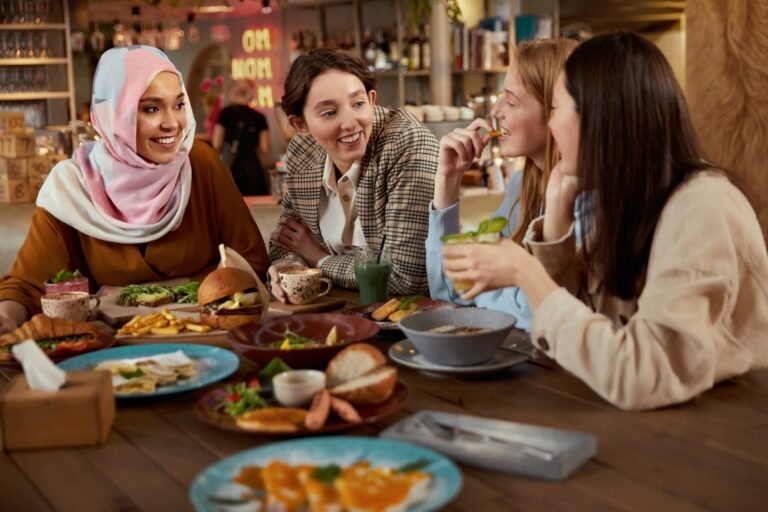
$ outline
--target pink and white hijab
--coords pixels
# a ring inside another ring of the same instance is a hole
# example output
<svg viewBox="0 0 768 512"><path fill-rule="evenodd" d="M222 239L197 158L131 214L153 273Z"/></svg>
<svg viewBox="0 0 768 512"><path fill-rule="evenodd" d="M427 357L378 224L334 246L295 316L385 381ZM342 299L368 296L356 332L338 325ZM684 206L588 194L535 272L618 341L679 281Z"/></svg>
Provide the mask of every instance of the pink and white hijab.
<svg viewBox="0 0 768 512"><path fill-rule="evenodd" d="M87 235L101 240L118 243L147 243L158 239L179 226L189 201L192 177L189 155L194 140L195 122L188 100L185 108L187 124L174 159L166 164L157 164L146 161L136 153L137 113L139 100L157 75L166 71L179 75L182 91L187 95L180 73L163 52L147 45L112 49L104 53L98 64L93 85L91 119L101 139L78 147L73 158L55 165L40 192L36 203L58 219Z"/></svg>

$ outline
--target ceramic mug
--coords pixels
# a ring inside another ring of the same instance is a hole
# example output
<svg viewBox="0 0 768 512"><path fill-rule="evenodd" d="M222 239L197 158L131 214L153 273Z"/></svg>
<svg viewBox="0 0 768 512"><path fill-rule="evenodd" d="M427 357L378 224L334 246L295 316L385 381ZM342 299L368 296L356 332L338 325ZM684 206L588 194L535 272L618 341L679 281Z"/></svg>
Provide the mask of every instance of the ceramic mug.
<svg viewBox="0 0 768 512"><path fill-rule="evenodd" d="M92 310L99 306L100 302L99 298L86 292L78 291L71 291L51 294L42 296L41 299L42 311L46 316L54 318L62 318L81 322L86 320Z"/></svg>
<svg viewBox="0 0 768 512"><path fill-rule="evenodd" d="M332 289L332 283L330 279L322 276L322 270L314 268L294 268L278 272L280 284L286 295L290 304L298 305L311 303L319 297L327 294Z"/></svg>

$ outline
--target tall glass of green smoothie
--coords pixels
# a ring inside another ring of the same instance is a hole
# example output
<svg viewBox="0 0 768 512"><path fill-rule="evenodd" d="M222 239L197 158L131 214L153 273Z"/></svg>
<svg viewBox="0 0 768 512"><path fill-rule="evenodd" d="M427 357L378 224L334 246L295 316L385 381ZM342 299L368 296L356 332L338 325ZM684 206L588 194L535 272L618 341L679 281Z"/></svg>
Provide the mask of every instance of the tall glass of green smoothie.
<svg viewBox="0 0 768 512"><path fill-rule="evenodd" d="M365 246L367 247L355 247L355 260L354 271L357 279L361 304L368 304L388 300L388 286L392 267L391 254L388 248L379 249Z"/></svg>

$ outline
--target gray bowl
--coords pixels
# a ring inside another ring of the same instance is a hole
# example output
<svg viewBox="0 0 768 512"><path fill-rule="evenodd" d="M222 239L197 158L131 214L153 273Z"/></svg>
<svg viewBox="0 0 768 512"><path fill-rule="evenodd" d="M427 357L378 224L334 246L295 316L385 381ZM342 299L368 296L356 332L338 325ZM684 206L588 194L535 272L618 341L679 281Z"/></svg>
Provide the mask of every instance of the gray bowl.
<svg viewBox="0 0 768 512"><path fill-rule="evenodd" d="M497 311L469 308L459 309L433 310L409 316L401 320L399 326L422 355L432 363L449 366L468 366L483 363L492 358L516 322L516 316ZM493 331L473 334L451 334L428 332L431 328L448 325L489 328Z"/></svg>

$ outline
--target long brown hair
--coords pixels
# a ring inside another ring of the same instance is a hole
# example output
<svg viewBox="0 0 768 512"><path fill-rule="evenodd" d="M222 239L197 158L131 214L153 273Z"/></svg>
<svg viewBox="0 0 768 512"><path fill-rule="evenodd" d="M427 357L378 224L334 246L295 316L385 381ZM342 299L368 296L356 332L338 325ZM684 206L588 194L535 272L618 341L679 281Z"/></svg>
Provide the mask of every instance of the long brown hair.
<svg viewBox="0 0 768 512"><path fill-rule="evenodd" d="M580 188L590 205L582 210L582 226L591 226L595 237L587 252L591 270L599 270L607 292L625 300L637 297L642 288L654 233L663 208L676 187L694 172L711 167L703 159L683 94L666 59L657 47L637 34L627 31L617 31L598 35L581 44L570 56L565 65L565 85L573 99L580 118L578 173Z"/></svg>
<svg viewBox="0 0 768 512"><path fill-rule="evenodd" d="M519 77L526 89L542 106L542 123L547 123L551 112L553 88L557 78L568 56L578 44L575 40L562 39L526 41L517 46L513 56ZM520 193L513 204L510 214L517 204L520 209L519 222L512 236L513 241L521 242L531 221L539 215L543 206L547 182L552 168L558 160L558 155L555 142L548 130L546 144L546 157L544 169L539 170L530 157L525 157Z"/></svg>

